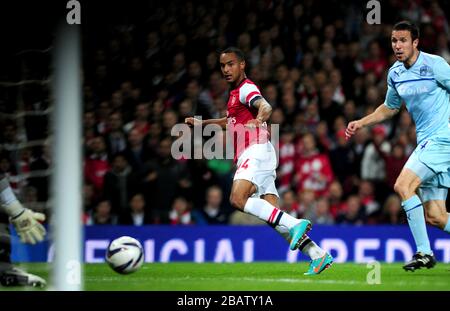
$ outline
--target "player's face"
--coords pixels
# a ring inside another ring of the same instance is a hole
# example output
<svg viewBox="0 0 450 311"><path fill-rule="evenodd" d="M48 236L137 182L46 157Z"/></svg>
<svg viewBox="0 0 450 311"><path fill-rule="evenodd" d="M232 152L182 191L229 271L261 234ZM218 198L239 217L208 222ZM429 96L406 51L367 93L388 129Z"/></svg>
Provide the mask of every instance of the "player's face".
<svg viewBox="0 0 450 311"><path fill-rule="evenodd" d="M398 61L403 62L408 62L414 54L414 52L417 47L418 43L418 39L412 40L410 31L406 30L392 30L391 40L392 48L396 57Z"/></svg>
<svg viewBox="0 0 450 311"><path fill-rule="evenodd" d="M240 61L235 53L222 53L220 57L220 64L222 73L226 81L231 84L235 83L243 79L245 67L245 61Z"/></svg>

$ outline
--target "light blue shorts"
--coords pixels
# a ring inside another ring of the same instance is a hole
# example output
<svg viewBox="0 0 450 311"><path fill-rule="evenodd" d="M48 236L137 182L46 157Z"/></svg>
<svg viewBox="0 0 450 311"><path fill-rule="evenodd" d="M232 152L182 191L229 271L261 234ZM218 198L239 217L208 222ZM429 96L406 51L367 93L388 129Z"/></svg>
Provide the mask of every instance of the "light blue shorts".
<svg viewBox="0 0 450 311"><path fill-rule="evenodd" d="M433 139L427 140L418 145L410 157L404 167L413 171L422 181L419 191L423 202L431 200L446 200L448 189L450 186L450 141L437 138Z"/></svg>

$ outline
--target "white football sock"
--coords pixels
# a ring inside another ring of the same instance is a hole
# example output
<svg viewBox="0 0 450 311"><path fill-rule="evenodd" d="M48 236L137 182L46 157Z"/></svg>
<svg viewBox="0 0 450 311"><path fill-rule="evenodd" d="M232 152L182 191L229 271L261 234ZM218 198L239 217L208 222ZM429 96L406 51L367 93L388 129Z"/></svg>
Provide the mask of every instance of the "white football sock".
<svg viewBox="0 0 450 311"><path fill-rule="evenodd" d="M312 260L319 258L325 255L327 253L326 252L307 236L305 240L299 248L300 250L305 256L309 256ZM276 226L275 229L289 244L291 240L291 239L289 231L286 227L282 226ZM303 248L302 245L305 245ZM308 242L306 245L304 244Z"/></svg>
<svg viewBox="0 0 450 311"><path fill-rule="evenodd" d="M275 227L280 225L290 229L296 225L299 221L299 220L284 212L275 207L265 200L257 198L249 198L246 203L244 207L244 212L256 216L262 220Z"/></svg>
<svg viewBox="0 0 450 311"><path fill-rule="evenodd" d="M308 256L313 260L321 257L325 255L326 253L323 249L318 246L315 242L309 239L309 243L308 243L304 246L300 245L299 249L301 249L302 253ZM303 244L307 241L308 240L306 240Z"/></svg>

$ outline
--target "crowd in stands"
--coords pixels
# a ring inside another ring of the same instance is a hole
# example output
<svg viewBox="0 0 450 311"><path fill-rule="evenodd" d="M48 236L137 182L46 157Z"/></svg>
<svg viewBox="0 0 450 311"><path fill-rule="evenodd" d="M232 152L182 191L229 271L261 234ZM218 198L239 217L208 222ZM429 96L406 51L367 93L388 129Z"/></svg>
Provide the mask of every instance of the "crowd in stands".
<svg viewBox="0 0 450 311"><path fill-rule="evenodd" d="M365 224L406 224L400 200L393 190L395 180L416 144L415 127L407 111L403 109L392 119L374 127L360 130L352 140L346 141L344 132L348 122L370 113L384 101L387 70L395 61L391 48L390 37L392 25L403 18L419 24L421 31L420 50L440 55L450 62L448 4L436 0L382 1L382 24L368 25L365 18L366 8L358 2L309 0L301 1L224 1L199 3L195 1L145 2L98 18L83 26L83 65L84 223L89 224L181 224L259 224L259 220L233 209L228 202L234 170L233 159L174 159L171 155L172 127L189 116L198 115L204 119L225 117L229 86L221 75L218 58L220 51L229 46L236 46L246 54L247 76L256 83L273 109L269 124L280 124L279 165L277 172L277 185L280 195L280 208L297 217L305 217L318 224L360 225ZM17 166L48 168L51 161L45 147L39 153L23 154L19 159L4 151L0 160L1 169L13 176ZM47 180L16 180L24 183L30 200L37 202L47 200ZM21 138L14 124L4 123L2 134L3 149Z"/></svg>

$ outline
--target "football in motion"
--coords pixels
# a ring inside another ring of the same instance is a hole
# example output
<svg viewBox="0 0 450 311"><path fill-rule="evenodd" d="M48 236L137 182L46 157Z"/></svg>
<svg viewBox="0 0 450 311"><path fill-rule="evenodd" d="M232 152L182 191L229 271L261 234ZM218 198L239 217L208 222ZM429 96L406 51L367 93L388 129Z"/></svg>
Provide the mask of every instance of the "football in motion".
<svg viewBox="0 0 450 311"><path fill-rule="evenodd" d="M118 273L123 274L128 274L132 273L136 271L142 266L144 257L143 249L139 241L131 237L127 236L123 236L116 239L111 242L107 249L106 256L106 260L111 268Z"/></svg>

